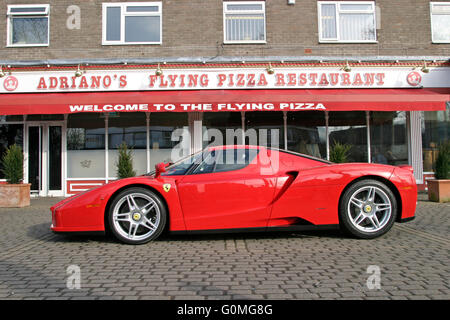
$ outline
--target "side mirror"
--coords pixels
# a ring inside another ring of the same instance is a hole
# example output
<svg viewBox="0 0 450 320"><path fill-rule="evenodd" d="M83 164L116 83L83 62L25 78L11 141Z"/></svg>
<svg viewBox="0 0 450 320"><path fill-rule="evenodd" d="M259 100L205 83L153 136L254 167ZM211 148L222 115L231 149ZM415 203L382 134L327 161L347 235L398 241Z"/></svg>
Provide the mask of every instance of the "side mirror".
<svg viewBox="0 0 450 320"><path fill-rule="evenodd" d="M155 178L157 178L162 174L160 173L166 172L166 164L162 162L155 165Z"/></svg>

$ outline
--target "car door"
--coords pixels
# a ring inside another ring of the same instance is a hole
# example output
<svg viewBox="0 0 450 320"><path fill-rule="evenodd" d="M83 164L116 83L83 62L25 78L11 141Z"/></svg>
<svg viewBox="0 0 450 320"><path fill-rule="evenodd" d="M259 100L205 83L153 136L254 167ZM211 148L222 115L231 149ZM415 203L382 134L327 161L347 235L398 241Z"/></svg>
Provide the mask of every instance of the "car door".
<svg viewBox="0 0 450 320"><path fill-rule="evenodd" d="M276 179L272 174L270 162L261 161L261 157L258 149L235 148L211 150L201 163L191 172L178 181L177 187L187 229L192 230L224 229L241 228L266 227L270 214L270 209L274 194Z"/></svg>

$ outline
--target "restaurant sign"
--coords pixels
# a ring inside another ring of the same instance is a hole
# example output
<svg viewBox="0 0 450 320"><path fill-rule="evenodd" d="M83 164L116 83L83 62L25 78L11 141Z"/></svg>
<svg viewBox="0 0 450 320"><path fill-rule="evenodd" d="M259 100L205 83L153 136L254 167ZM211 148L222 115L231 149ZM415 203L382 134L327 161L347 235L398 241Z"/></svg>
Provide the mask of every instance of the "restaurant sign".
<svg viewBox="0 0 450 320"><path fill-rule="evenodd" d="M161 75L156 75L154 69L125 70L90 70L77 77L73 71L16 72L0 79L0 93L55 92L124 91L190 90L225 89L283 89L380 88L450 87L449 68L430 68L430 72L426 74L411 68L355 68L348 73L338 68L280 68L275 70L273 74L269 74L265 69L244 68L224 69L164 69Z"/></svg>

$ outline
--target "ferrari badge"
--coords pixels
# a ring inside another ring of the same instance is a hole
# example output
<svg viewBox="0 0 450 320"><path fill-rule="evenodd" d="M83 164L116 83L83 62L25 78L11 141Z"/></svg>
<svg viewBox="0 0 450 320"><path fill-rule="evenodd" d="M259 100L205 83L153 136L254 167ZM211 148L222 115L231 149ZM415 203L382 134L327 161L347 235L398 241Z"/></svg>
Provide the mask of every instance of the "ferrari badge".
<svg viewBox="0 0 450 320"><path fill-rule="evenodd" d="M163 187L164 191L167 192L170 190L171 186L170 184L164 184Z"/></svg>

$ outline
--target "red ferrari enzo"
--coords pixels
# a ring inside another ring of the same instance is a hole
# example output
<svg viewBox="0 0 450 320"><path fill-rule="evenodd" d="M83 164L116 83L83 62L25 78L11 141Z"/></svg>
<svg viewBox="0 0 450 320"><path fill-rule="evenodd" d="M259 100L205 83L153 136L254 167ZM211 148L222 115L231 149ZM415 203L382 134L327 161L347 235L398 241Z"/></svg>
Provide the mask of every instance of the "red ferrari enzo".
<svg viewBox="0 0 450 320"><path fill-rule="evenodd" d="M158 164L155 171L141 176L118 180L63 200L52 207L52 231L57 232L98 231L102 232L109 231L121 241L131 244L141 244L157 238L165 230L182 233L200 231L226 232L231 231L308 230L318 228L339 228L353 236L368 239L383 235L397 222L405 222L414 219L417 196L417 189L411 166L402 165L398 167L378 164L358 163L337 164L293 152L259 146L221 146L208 148L176 163L169 165L162 163Z"/></svg>

